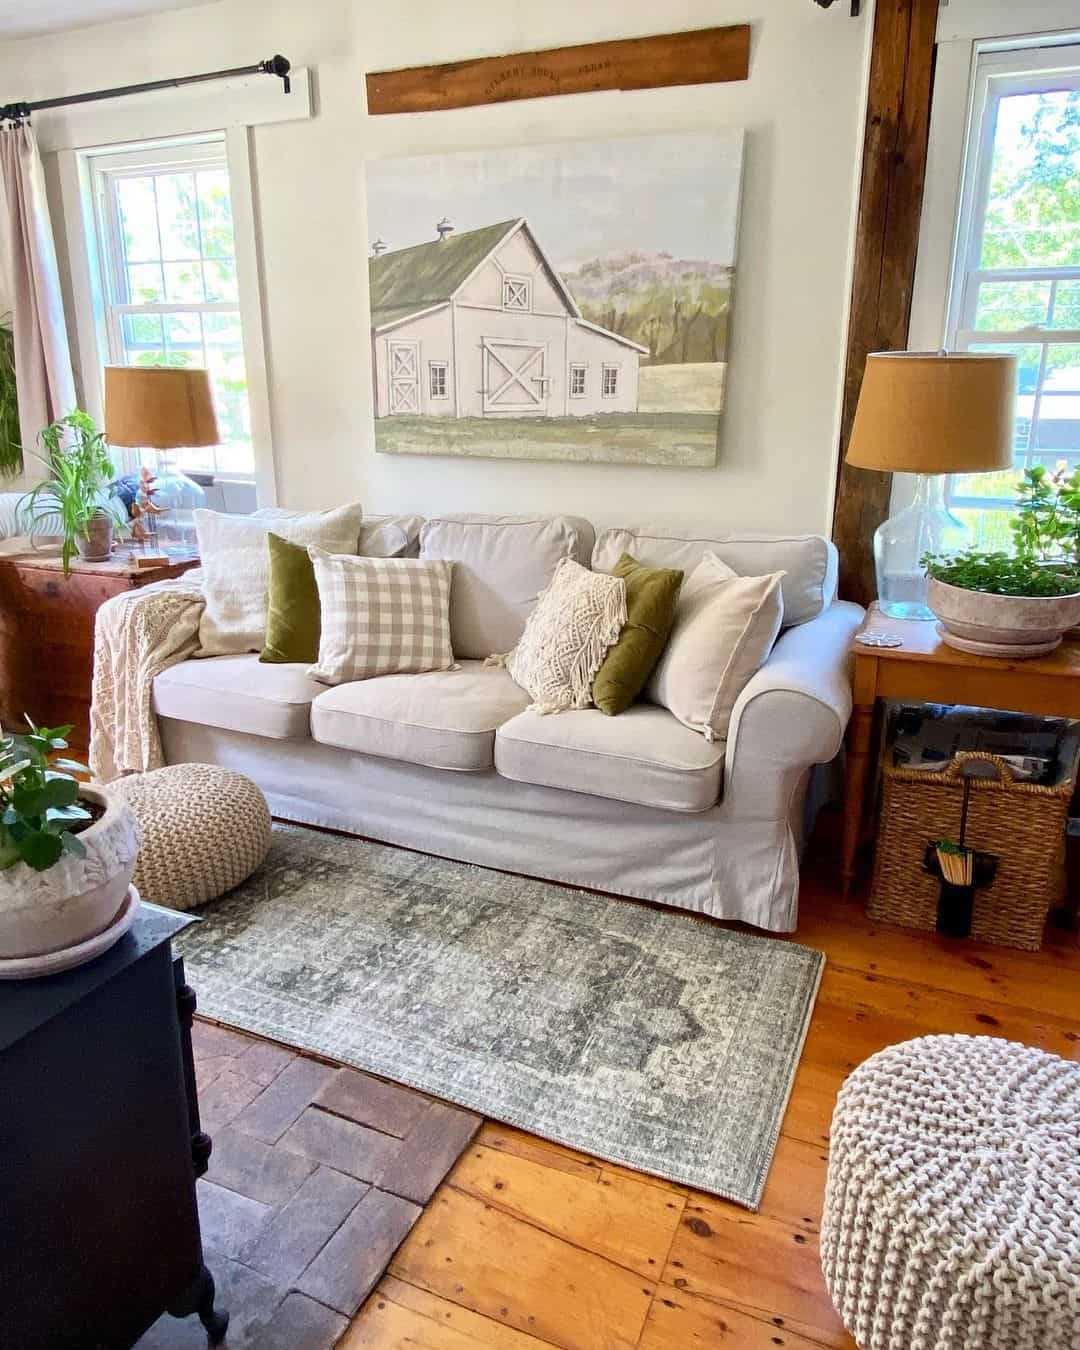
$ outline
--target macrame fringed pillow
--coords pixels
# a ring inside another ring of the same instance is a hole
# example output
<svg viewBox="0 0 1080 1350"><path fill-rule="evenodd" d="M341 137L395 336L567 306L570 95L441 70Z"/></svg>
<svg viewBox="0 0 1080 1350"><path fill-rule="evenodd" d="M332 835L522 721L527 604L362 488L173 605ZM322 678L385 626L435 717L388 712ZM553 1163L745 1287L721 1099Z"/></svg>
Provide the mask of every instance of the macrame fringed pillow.
<svg viewBox="0 0 1080 1350"><path fill-rule="evenodd" d="M516 683L532 697L531 711L543 714L590 707L592 682L609 648L617 641L627 617L625 581L621 578L593 572L569 558L562 558L557 566L548 587L541 593L515 649L507 655L491 655L485 664L504 666Z"/></svg>

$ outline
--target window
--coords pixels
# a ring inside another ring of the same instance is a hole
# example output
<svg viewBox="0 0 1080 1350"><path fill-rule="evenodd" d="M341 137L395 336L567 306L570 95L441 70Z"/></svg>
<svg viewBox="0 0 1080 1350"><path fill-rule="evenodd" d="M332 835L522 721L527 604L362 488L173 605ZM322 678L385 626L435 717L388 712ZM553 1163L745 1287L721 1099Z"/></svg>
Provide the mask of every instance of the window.
<svg viewBox="0 0 1080 1350"><path fill-rule="evenodd" d="M618 390L618 380L619 370L618 366L604 364L602 372L602 397L615 397Z"/></svg>
<svg viewBox="0 0 1080 1350"><path fill-rule="evenodd" d="M586 394L586 373L587 367L583 364L571 364L570 369L570 381L569 392L571 397L580 397Z"/></svg>
<svg viewBox="0 0 1080 1350"><path fill-rule="evenodd" d="M531 310L531 283L529 278L506 275L503 279L503 307L508 310L527 311Z"/></svg>
<svg viewBox="0 0 1080 1350"><path fill-rule="evenodd" d="M99 237L100 285L108 359L115 364L205 366L211 375L222 445L177 452L184 470L244 475L255 469L241 319L229 175L224 141L166 146L151 144L118 154L93 154L89 160Z"/></svg>
<svg viewBox="0 0 1080 1350"><path fill-rule="evenodd" d="M448 384L447 377L448 367L446 362L429 362L429 390L431 399L443 399L448 398Z"/></svg>
<svg viewBox="0 0 1080 1350"><path fill-rule="evenodd" d="M954 267L947 346L960 350L1012 352L1019 364L1014 471L954 477L950 482L950 503L974 528L981 544L1005 546L1010 539L1008 510L1019 470L1035 464L1076 466L1080 461L1080 195L1077 190L1080 155L1080 47L983 52L978 58L964 197Z"/></svg>

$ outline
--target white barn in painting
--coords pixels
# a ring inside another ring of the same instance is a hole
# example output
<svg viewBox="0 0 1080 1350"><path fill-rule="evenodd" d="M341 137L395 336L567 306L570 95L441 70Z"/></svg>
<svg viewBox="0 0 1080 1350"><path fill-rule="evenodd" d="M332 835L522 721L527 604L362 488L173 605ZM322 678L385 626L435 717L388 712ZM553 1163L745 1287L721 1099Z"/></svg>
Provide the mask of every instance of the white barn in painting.
<svg viewBox="0 0 1080 1350"><path fill-rule="evenodd" d="M408 415L471 418L559 417L637 411L639 362L649 349L584 319L576 301L544 254L524 217L455 235L447 222L439 223L439 240L392 252L377 252L369 261L376 417Z"/></svg>

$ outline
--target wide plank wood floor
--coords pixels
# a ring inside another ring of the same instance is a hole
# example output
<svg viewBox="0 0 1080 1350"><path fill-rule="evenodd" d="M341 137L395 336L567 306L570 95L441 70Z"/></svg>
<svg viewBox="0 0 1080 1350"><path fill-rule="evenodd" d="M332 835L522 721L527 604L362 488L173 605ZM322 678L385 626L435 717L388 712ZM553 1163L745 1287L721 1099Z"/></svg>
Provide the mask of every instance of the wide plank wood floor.
<svg viewBox="0 0 1080 1350"><path fill-rule="evenodd" d="M389 1270L339 1343L339 1350L537 1350L553 1346L565 1350L764 1350L854 1346L832 1308L819 1271L818 1242L832 1108L842 1079L862 1060L889 1044L936 1031L1005 1037L1080 1059L1080 948L1075 937L1050 929L1044 951L1034 954L946 939L869 922L861 901L841 898L827 841L805 873L798 940L824 951L828 963L760 1213L609 1164L501 1125L486 1122L392 1261Z"/></svg>

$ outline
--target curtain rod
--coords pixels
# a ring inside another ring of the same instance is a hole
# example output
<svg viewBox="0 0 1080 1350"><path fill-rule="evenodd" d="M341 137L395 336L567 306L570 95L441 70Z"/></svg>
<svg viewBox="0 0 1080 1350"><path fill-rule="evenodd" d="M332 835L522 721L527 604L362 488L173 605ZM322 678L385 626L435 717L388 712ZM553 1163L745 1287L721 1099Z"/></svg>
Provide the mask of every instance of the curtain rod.
<svg viewBox="0 0 1080 1350"><path fill-rule="evenodd" d="M212 72L155 81L30 102L14 103L0 106L0 120L23 120L36 111L93 102L148 92L258 73L270 74L282 79L284 92L288 94L292 90L289 75L291 67L287 59L279 54L256 64Z"/></svg>

